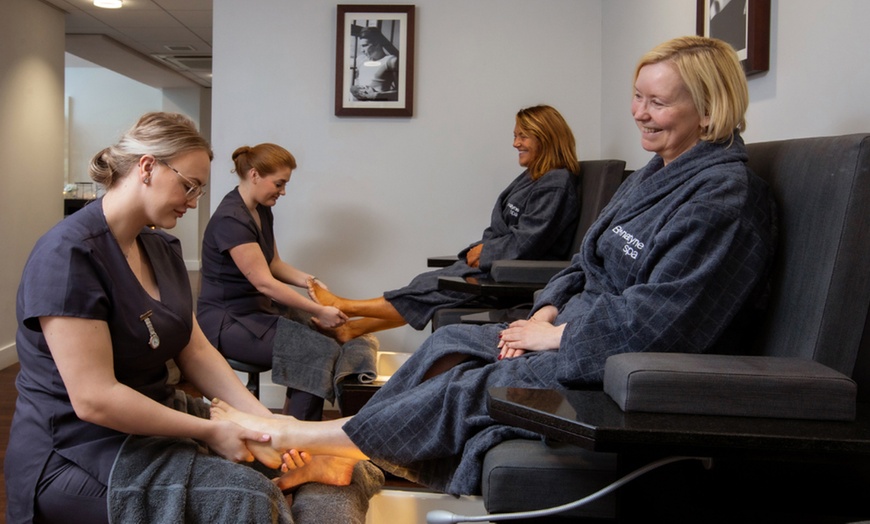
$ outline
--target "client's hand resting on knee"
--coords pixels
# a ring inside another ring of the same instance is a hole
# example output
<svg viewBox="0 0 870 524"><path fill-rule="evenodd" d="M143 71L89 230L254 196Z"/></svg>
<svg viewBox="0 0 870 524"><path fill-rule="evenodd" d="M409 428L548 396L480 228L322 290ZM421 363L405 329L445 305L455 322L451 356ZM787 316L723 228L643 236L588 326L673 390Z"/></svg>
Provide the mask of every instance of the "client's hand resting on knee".
<svg viewBox="0 0 870 524"><path fill-rule="evenodd" d="M500 333L498 347L500 351L498 359L517 357L528 351L539 351L558 350L565 324L557 326L553 324L559 311L553 306L545 306L539 310L528 320L520 320L512 323Z"/></svg>

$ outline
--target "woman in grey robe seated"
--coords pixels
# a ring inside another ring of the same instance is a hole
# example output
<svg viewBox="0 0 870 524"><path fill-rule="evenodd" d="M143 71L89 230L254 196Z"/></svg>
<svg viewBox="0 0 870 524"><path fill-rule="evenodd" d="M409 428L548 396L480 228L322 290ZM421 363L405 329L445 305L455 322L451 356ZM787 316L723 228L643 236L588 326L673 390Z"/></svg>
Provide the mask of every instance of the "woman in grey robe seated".
<svg viewBox="0 0 870 524"><path fill-rule="evenodd" d="M536 106L520 110L516 116L513 145L518 151L518 164L526 169L499 195L491 215L491 224L484 231L481 239L459 252L457 261L451 266L417 275L409 285L369 300L352 300L336 296L316 280L309 280L308 287L311 298L324 305L335 306L350 317L359 317L330 332L341 343L361 335L408 324L418 330L423 329L438 309L463 305L476 298L472 294L438 289L438 278L442 276L486 277L494 260L511 259L568 260L580 209L577 193L579 167L573 133L561 114L551 106Z"/></svg>
<svg viewBox="0 0 870 524"><path fill-rule="evenodd" d="M766 184L747 168L747 151L741 138L748 101L747 84L735 51L723 41L692 36L665 42L644 56L636 67L631 111L641 134L641 146L655 154L648 164L631 175L593 224L571 266L553 278L537 299L530 318L507 325L453 325L437 330L370 401L353 417L322 423L310 423L287 419L263 419L239 414L222 401L212 407L213 417L225 417L272 435L274 446L322 454L368 459L387 470L448 494L479 493L481 464L486 451L506 438L536 438L536 434L496 423L487 413L486 392L489 387L567 388L601 384L606 357L625 352L708 352L736 331L736 319L759 304L775 243L775 208Z"/></svg>

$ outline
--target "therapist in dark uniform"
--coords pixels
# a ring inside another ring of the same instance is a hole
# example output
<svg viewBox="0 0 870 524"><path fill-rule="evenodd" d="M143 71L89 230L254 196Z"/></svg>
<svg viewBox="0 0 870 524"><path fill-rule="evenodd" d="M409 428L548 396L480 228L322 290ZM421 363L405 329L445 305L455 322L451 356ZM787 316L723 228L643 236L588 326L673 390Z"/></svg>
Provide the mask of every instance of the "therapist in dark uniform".
<svg viewBox="0 0 870 524"><path fill-rule="evenodd" d="M296 165L294 155L279 145L264 143L252 147L242 146L233 153L234 171L239 176L239 185L227 194L216 209L205 230L202 250L201 291L197 306L197 318L208 339L228 358L271 367L273 348L279 318L283 316L302 321L309 315L320 326L334 328L343 324L348 318L335 307L320 305L291 289L287 284L306 289L306 281L315 277L288 264L281 259L275 241L272 208L286 192L286 186ZM308 392L288 388L283 413L304 420L321 420L324 399Z"/></svg>
<svg viewBox="0 0 870 524"><path fill-rule="evenodd" d="M280 466L280 455L267 451L269 436L225 421L209 420L204 402L186 396L187 413L169 407L179 397L167 384L167 361L174 358L187 380L207 397L230 396L247 414L272 415L251 395L216 349L206 340L193 315L190 285L178 240L160 230L175 227L177 220L196 205L210 176L211 147L185 116L167 113L148 113L116 143L97 154L89 165L92 178L106 188L106 195L60 222L37 242L25 266L17 297L17 348L21 369L16 381L18 395L4 466L8 500L7 522L14 524L29 522L98 523L124 518L110 513L109 496L119 467L134 435L160 437L166 467L173 465L174 444L194 440L207 446L213 454L197 453L196 460L205 459L210 474L235 476L274 500L271 511L290 515L280 489L311 480L311 474L324 473L324 468L307 466L290 472L276 484L254 469L234 463L258 459L273 468ZM229 486L203 484L195 475L184 479L192 500L212 491L220 497ZM233 507L233 522L272 521L273 514ZM354 463L329 463L349 474ZM347 483L334 475L330 483Z"/></svg>

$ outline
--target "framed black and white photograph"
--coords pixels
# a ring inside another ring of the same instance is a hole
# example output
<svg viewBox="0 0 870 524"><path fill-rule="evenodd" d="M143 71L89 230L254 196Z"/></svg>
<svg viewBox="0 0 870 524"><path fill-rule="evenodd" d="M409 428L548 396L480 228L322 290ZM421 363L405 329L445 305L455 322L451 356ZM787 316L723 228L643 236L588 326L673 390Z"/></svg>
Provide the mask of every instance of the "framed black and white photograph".
<svg viewBox="0 0 870 524"><path fill-rule="evenodd" d="M722 40L732 45L737 52L747 76L763 72L769 70L770 26L770 0L697 0L697 34Z"/></svg>
<svg viewBox="0 0 870 524"><path fill-rule="evenodd" d="M338 5L337 14L336 75L335 86L335 116L387 116L410 117L413 113L413 86L415 5Z"/></svg>

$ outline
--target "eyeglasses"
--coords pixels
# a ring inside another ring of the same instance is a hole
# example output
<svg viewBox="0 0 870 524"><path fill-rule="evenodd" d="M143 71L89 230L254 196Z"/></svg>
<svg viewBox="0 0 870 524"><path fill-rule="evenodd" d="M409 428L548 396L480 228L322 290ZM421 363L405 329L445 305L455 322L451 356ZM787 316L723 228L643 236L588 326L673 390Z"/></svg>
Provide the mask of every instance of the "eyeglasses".
<svg viewBox="0 0 870 524"><path fill-rule="evenodd" d="M194 199L199 200L203 195L206 184L201 184L185 176L167 162L158 158L158 161L166 166L170 169L183 180L183 185L186 189L186 198L190 200Z"/></svg>

